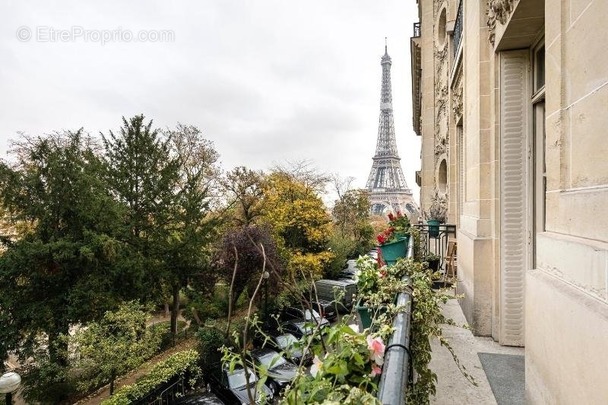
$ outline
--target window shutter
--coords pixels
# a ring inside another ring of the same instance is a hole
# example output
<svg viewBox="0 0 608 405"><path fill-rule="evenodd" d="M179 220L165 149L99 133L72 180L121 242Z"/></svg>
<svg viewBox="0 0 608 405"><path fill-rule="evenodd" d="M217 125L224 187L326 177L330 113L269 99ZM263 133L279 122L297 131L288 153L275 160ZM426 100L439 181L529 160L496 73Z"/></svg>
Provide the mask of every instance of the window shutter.
<svg viewBox="0 0 608 405"><path fill-rule="evenodd" d="M524 309L525 273L529 265L529 229L528 208L529 204L528 133L527 123L529 95L528 86L528 51L512 51L500 53L500 125L501 193L500 197L501 207L500 245L501 251L500 303L500 343L505 345L524 346Z"/></svg>

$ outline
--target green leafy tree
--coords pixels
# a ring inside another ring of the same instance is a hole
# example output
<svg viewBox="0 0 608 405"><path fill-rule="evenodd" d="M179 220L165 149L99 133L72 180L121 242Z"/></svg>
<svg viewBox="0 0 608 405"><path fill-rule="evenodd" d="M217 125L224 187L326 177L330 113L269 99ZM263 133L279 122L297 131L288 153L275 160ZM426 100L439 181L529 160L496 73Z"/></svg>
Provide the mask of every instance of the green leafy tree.
<svg viewBox="0 0 608 405"><path fill-rule="evenodd" d="M107 165L106 177L111 191L115 198L128 208L123 221L122 238L133 250L133 254L126 263L125 273L130 275L122 281L135 295L145 299L160 294L163 279L166 269L165 245L170 236L170 221L172 221L175 187L178 180L179 161L171 152L171 142L158 130L152 128L152 121L145 123L144 115L138 115L128 120L123 117L123 125L118 134L110 131L108 136L102 134L105 151L105 158Z"/></svg>
<svg viewBox="0 0 608 405"><path fill-rule="evenodd" d="M96 153L96 146L81 130L42 137L24 137L14 144L13 154L15 158L12 164L0 162L0 187L1 203L13 222L28 225L20 238L3 238L6 250L0 257L0 314L2 325L0 329L1 355L6 358L6 350L15 349L23 358L33 355L36 348L47 347L49 361L60 366L66 366L67 345L59 336L68 333L70 326L98 318L107 308L111 308L122 291L116 265L126 248L115 237L123 211L108 192L102 175L103 163ZM44 335L46 342L39 340Z"/></svg>
<svg viewBox="0 0 608 405"><path fill-rule="evenodd" d="M353 251L349 253L349 257L354 257L367 252L372 247L374 243L372 239L374 231L371 225L370 214L369 194L367 190L357 189L352 189L340 194L334 205L332 212L336 232L340 237L354 241Z"/></svg>
<svg viewBox="0 0 608 405"><path fill-rule="evenodd" d="M214 210L214 204L219 174L217 163L219 156L210 141L203 138L200 130L193 126L186 126L179 124L175 130L168 131L172 155L178 163L178 177L173 189L175 194L172 209L172 213L166 226L169 231L167 241L162 247L166 259L164 281L170 288L172 297L171 330L174 336L177 332L177 320L179 313L179 292L191 282L197 287L196 291L203 294L212 292L217 275L209 266L209 244L216 239L218 227L222 219Z"/></svg>
<svg viewBox="0 0 608 405"><path fill-rule="evenodd" d="M87 390L110 382L110 396L114 391L114 384L116 377L125 373L141 364L158 350L160 344L161 336L157 328L149 328L145 326L149 316L144 307L134 302L128 302L121 305L118 310L106 312L100 321L87 324L85 328L80 329L73 339L79 353L79 359L75 365L82 373L82 378L79 385L82 390Z"/></svg>

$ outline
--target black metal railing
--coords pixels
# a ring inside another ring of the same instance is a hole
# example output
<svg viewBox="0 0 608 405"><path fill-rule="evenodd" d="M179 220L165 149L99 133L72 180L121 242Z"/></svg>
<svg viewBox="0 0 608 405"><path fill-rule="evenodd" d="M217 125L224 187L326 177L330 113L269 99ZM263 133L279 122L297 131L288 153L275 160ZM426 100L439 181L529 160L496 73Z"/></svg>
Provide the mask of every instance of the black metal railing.
<svg viewBox="0 0 608 405"><path fill-rule="evenodd" d="M461 0L458 7L457 16L454 27L453 40L454 47L453 52L456 57L462 39L463 21L463 17L462 0Z"/></svg>
<svg viewBox="0 0 608 405"><path fill-rule="evenodd" d="M420 230L421 246L421 255L424 256L430 253L432 253L438 256L440 260L439 267L441 270L445 271L445 266L448 243L451 238L456 238L456 225L448 224L431 225L427 224L416 224L415 226Z"/></svg>
<svg viewBox="0 0 608 405"><path fill-rule="evenodd" d="M385 349L385 355L384 364L379 386L378 398L382 404L391 405L396 405L405 404L407 391L411 376L411 361L409 349L410 341L411 311L412 298L410 292L403 292L398 295L397 300L397 306L401 309L393 321L394 332L389 341ZM413 258L413 238L410 238L407 255L408 258Z"/></svg>
<svg viewBox="0 0 608 405"><path fill-rule="evenodd" d="M416 22L414 23L413 24L413 37L417 38L421 36L421 27L420 22Z"/></svg>
<svg viewBox="0 0 608 405"><path fill-rule="evenodd" d="M166 383L162 384L152 392L140 399L134 402L135 405L168 405L173 403L185 394L187 389L186 384L187 379L185 375L181 375L171 379Z"/></svg>

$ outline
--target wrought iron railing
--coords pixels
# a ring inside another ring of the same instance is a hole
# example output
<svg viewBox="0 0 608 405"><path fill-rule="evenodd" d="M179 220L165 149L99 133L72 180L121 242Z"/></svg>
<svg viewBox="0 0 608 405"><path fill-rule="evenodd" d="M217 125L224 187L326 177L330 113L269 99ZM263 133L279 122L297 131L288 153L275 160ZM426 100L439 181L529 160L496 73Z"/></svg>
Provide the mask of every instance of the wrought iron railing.
<svg viewBox="0 0 608 405"><path fill-rule="evenodd" d="M411 371L412 361L409 350L410 340L411 310L411 303L412 301L410 292L399 293L397 300L397 305L401 310L396 316L393 322L394 332L389 341L385 349L385 355L384 364L379 386L378 398L382 404L398 405L405 404L407 391L412 375ZM410 238L407 255L408 259L413 257L414 243L413 238Z"/></svg>
<svg viewBox="0 0 608 405"><path fill-rule="evenodd" d="M440 260L439 267L441 270L445 271L445 267L447 250L449 240L456 237L456 225L446 224L433 225L425 224L416 224L415 226L420 230L421 248L421 255L424 256L430 253L432 253L438 256Z"/></svg>
<svg viewBox="0 0 608 405"><path fill-rule="evenodd" d="M461 0L458 7L457 16L454 27L453 39L454 49L453 47L454 56L456 56L462 39L463 21L463 17L462 0Z"/></svg>
<svg viewBox="0 0 608 405"><path fill-rule="evenodd" d="M179 398L183 396L186 392L186 376L181 375L168 381L167 383L163 384L158 388L144 397L134 402L135 405L169 405L175 402Z"/></svg>
<svg viewBox="0 0 608 405"><path fill-rule="evenodd" d="M420 22L417 22L413 23L413 37L415 37L416 38L421 36L421 27Z"/></svg>

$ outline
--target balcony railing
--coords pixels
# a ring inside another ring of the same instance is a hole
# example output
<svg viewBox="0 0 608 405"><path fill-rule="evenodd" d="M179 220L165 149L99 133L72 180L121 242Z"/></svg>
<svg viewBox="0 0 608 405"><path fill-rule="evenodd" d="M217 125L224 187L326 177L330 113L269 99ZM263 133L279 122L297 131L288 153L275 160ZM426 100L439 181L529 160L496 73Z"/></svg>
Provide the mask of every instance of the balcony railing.
<svg viewBox="0 0 608 405"><path fill-rule="evenodd" d="M439 266L441 270L445 271L445 265L448 243L450 237L455 238L456 236L456 225L444 224L436 225L437 228L431 225L425 224L416 224L415 226L420 230L421 246L422 254L423 256L429 253L433 253L440 257L440 262Z"/></svg>
<svg viewBox="0 0 608 405"><path fill-rule="evenodd" d="M415 22L413 25L413 37L417 38L421 36L421 30L420 32L421 27L420 22Z"/></svg>
<svg viewBox="0 0 608 405"><path fill-rule="evenodd" d="M411 294L405 292L399 294L397 298L397 306L403 309L396 316L393 322L394 332L385 349L385 356L383 369L379 386L378 398L382 404L405 404L406 395L409 383L412 375L411 370L412 365L409 351L410 339L411 311ZM410 238L407 256L409 258L413 257L413 238Z"/></svg>
<svg viewBox="0 0 608 405"><path fill-rule="evenodd" d="M453 47L454 56L456 56L462 39L463 19L462 0L461 0L458 7L457 16L454 27L453 39L454 49Z"/></svg>

